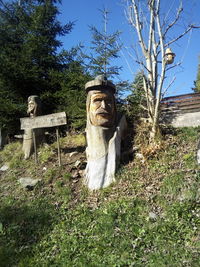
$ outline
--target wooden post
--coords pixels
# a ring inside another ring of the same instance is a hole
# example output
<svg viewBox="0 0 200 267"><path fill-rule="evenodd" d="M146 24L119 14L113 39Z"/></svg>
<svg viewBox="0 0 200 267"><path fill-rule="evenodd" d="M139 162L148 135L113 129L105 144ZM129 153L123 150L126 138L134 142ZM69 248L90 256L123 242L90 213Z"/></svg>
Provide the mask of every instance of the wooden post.
<svg viewBox="0 0 200 267"><path fill-rule="evenodd" d="M32 129L35 154L35 161L36 165L38 162L37 151L36 142L35 129L50 127L55 127L57 126L56 130L57 140L58 152L58 156L59 166L61 166L61 155L60 151L59 134L58 126L67 124L66 117L66 113L64 112L58 112L60 113L55 113L47 115L39 116L37 116L33 118L20 118L21 125L21 129L23 130L28 129Z"/></svg>
<svg viewBox="0 0 200 267"><path fill-rule="evenodd" d="M58 158L59 166L63 165L61 163L61 157L60 148L59 135L59 129L57 126L56 130L57 140L58 154Z"/></svg>
<svg viewBox="0 0 200 267"><path fill-rule="evenodd" d="M36 139L35 135L35 131L36 130L32 129L33 136L34 150L35 159L35 163L38 164L37 151Z"/></svg>

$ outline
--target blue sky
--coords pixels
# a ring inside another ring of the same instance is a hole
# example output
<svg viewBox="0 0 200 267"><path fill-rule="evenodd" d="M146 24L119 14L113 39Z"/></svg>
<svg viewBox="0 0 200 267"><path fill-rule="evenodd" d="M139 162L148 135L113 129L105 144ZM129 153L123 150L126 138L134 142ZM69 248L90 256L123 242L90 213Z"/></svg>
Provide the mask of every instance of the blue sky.
<svg viewBox="0 0 200 267"><path fill-rule="evenodd" d="M133 80L135 75L138 71L139 67L130 56L129 53L134 54L130 47L137 43L137 40L132 29L128 25L124 10L125 10L125 6L123 0L63 0L61 6L59 6L60 14L59 19L63 24L69 21L75 21L75 25L72 33L62 38L63 46L66 50L81 42L85 47L85 51L89 52L91 38L91 34L89 30L89 25L92 25L101 30L103 26L101 14L99 10L105 7L110 11L108 27L108 32L112 33L119 29L122 33L121 36L121 40L123 44L123 48L120 54L120 58L115 64L124 67L119 77L123 80ZM188 34L171 48L176 55L175 62L182 62L181 66L173 69L167 73L168 79L166 82L170 83L171 79L176 78L174 83L166 93L167 96L188 93L192 93L193 82L196 78L200 52L200 29L196 29ZM176 36L178 31L182 31L185 23L196 23L200 26L200 0L183 0L184 18L171 33L171 37ZM178 0L161 0L163 3L165 12L171 14L176 10Z"/></svg>

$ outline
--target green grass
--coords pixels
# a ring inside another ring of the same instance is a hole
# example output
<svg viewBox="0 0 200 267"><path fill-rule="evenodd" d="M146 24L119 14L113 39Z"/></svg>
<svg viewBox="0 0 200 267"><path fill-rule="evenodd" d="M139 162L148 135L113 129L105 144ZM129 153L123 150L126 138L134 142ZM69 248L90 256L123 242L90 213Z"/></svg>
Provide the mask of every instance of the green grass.
<svg viewBox="0 0 200 267"><path fill-rule="evenodd" d="M84 134L75 134L71 135L66 136L68 137L60 138L60 143L61 147L65 147L67 146L74 147L85 146L86 144L86 139Z"/></svg>
<svg viewBox="0 0 200 267"><path fill-rule="evenodd" d="M40 163L45 163L49 161L52 157L54 154L52 146L48 145L44 145L43 147L40 147L38 155L39 156L38 158Z"/></svg>
<svg viewBox="0 0 200 267"><path fill-rule="evenodd" d="M166 145L154 156L142 163L138 158L119 169L117 176L117 182L110 187L91 194L84 186L78 186L71 175L64 167L52 166L52 156L50 152L44 151L48 156L49 164L46 171L39 172L39 167L35 169L35 175L41 174L43 183L39 185L32 191L25 191L19 189L15 180L20 173L20 169L12 169L8 172L7 177L13 187L9 194L1 191L0 220L0 260L1 266L70 266L90 267L107 266L146 266L150 267L165 266L174 267L190 266L194 267L199 266L199 233L200 225L199 190L200 169L196 162L195 155L199 129L185 129L176 131L176 135L166 137ZM26 166L33 172L34 163L27 161ZM11 161L13 160L7 150L8 159L5 155L4 160ZM23 163L19 164L17 168L24 167ZM45 159L44 166L48 163Z"/></svg>

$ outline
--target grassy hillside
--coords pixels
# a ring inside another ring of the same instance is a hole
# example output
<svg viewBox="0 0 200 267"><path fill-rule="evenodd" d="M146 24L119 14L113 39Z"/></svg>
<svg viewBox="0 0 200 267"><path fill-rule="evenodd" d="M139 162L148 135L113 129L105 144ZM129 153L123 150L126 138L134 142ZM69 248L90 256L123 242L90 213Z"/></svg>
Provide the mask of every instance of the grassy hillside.
<svg viewBox="0 0 200 267"><path fill-rule="evenodd" d="M63 149L62 158L63 166L58 168L55 144L43 147L39 152L39 159L40 163L36 166L33 159L25 161L21 151L21 144L17 142L6 146L0 154L0 167L5 164L9 165L9 170L0 173L0 266L92 266L156 266L199 266L200 224L200 210L199 206L200 198L199 182L200 178L200 169L196 162L196 149L199 136L199 128L193 129L189 128L166 133L162 142L155 149L145 145L144 135L137 134L133 145L138 147L138 151L134 154L134 158L119 169L116 183L106 189L95 192L89 192L82 184L83 170L86 164L84 151L85 147L84 139L81 135L61 139ZM23 189L19 182L20 177L40 178L41 180L33 190Z"/></svg>

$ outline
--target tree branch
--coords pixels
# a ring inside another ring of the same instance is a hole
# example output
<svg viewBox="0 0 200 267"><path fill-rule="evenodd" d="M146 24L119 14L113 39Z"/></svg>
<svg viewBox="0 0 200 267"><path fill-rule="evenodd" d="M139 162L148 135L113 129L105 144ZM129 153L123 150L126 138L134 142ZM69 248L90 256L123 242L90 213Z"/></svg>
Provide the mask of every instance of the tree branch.
<svg viewBox="0 0 200 267"><path fill-rule="evenodd" d="M134 1L136 0L131 0L133 6L131 8L133 7L133 10L135 18L135 26L134 26L137 32L139 40L140 45L144 55L146 56L147 52L147 48L146 48L142 34L141 24L139 18L139 13L136 2Z"/></svg>
<svg viewBox="0 0 200 267"><path fill-rule="evenodd" d="M193 29L197 29L200 28L200 26L190 25L189 25L187 29L181 34L172 40L165 44L165 48L166 47L177 41L183 37L185 35L191 30Z"/></svg>
<svg viewBox="0 0 200 267"><path fill-rule="evenodd" d="M176 77L173 77L173 79L171 81L162 94L161 98L163 98L168 89L169 89L176 79Z"/></svg>
<svg viewBox="0 0 200 267"><path fill-rule="evenodd" d="M181 65L182 63L183 62L179 62L170 67L166 68L166 71L169 71L171 69Z"/></svg>
<svg viewBox="0 0 200 267"><path fill-rule="evenodd" d="M144 62L137 60L134 61L137 63L147 70L148 73L151 74L151 72L147 67Z"/></svg>
<svg viewBox="0 0 200 267"><path fill-rule="evenodd" d="M141 104L140 105L140 106L143 110L148 111L148 108Z"/></svg>
<svg viewBox="0 0 200 267"><path fill-rule="evenodd" d="M163 37L165 37L170 28L171 28L176 24L180 17L180 15L182 12L183 11L182 2L181 2L175 18L173 22L170 22L172 23L168 25L163 34Z"/></svg>
<svg viewBox="0 0 200 267"><path fill-rule="evenodd" d="M155 19L154 18L154 10L155 0L153 0L151 4L149 4L150 12L150 18L149 33L149 38L148 47L148 51L151 51L152 47L153 32L155 28L155 24L154 23Z"/></svg>

